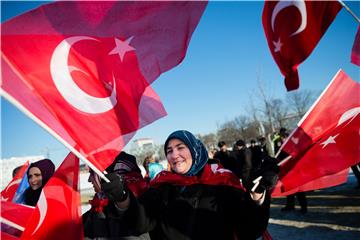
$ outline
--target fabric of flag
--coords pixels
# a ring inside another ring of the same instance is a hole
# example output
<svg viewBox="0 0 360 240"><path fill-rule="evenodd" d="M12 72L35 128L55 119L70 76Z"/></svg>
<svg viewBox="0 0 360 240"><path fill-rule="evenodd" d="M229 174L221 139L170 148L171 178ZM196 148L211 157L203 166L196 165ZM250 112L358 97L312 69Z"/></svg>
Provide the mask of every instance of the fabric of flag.
<svg viewBox="0 0 360 240"><path fill-rule="evenodd" d="M338 1L266 1L263 9L262 20L265 33L270 51L281 72L285 77L285 85L288 91L294 90L299 88L299 78L297 68L312 52L342 7Z"/></svg>
<svg viewBox="0 0 360 240"><path fill-rule="evenodd" d="M279 180L277 184L273 190L272 189L271 196L274 197L287 196L291 194L293 194L297 192L304 192L321 189L336 186L347 182L349 173L349 169L345 169L337 173L329 175L324 176L308 182L303 185L300 186L287 191L285 189L281 180Z"/></svg>
<svg viewBox="0 0 360 240"><path fill-rule="evenodd" d="M138 128L162 117L166 114L159 99L149 86L161 73L170 69L180 63L184 57L192 34L195 29L206 6L207 2L159 2L93 1L89 2L79 1L60 1L45 5L10 20L2 24L2 78L1 87L6 95L37 117L66 142L91 161L98 169L103 170L108 166ZM150 102L152 110L156 107L155 112L147 110L142 114L138 108L144 109ZM156 97L149 100L148 93Z"/></svg>
<svg viewBox="0 0 360 240"><path fill-rule="evenodd" d="M21 204L14 203L10 201L1 201L1 234L4 239L11 239L11 237L19 237L24 229L27 223L34 211L34 207L29 206Z"/></svg>
<svg viewBox="0 0 360 240"><path fill-rule="evenodd" d="M70 153L44 187L34 211L28 222L24 231L20 239L64 239L64 237L69 240L74 239L75 240L83 239L83 231L81 219L81 208L80 193L78 192L79 172L79 159L74 154Z"/></svg>
<svg viewBox="0 0 360 240"><path fill-rule="evenodd" d="M352 48L351 57L351 62L359 66L360 66L360 27L359 25L355 38L354 43Z"/></svg>
<svg viewBox="0 0 360 240"><path fill-rule="evenodd" d="M9 183L6 187L1 193L1 200L6 201L13 201L13 200L21 182L24 176L26 176L25 177L27 181L26 172L29 165L29 161L26 161L24 164L18 171L14 177Z"/></svg>
<svg viewBox="0 0 360 240"><path fill-rule="evenodd" d="M284 162L280 167L280 180L282 184L282 191L289 191L325 176L333 175L359 162L360 148L360 137L359 133L360 119L360 100L359 96L360 92L360 84L354 81L340 69L329 85L306 114L284 144L282 150L291 155L290 160ZM340 181L334 177L334 182L327 179L326 183L321 182L322 187L334 185L335 181Z"/></svg>

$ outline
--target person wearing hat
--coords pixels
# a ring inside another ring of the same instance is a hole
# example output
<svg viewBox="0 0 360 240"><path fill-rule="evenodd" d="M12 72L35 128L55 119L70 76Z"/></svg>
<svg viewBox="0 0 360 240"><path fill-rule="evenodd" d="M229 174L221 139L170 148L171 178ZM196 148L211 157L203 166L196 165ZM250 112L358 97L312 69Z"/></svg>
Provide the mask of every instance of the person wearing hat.
<svg viewBox="0 0 360 240"><path fill-rule="evenodd" d="M270 196L268 190L276 184L277 174L277 166L263 170L264 175L260 180L255 182L252 191L248 191L243 188L238 177L228 170L223 168L217 164L208 164L208 154L204 144L191 133L185 130L180 130L172 133L167 139L164 145L165 154L172 171L161 171L155 179L151 181L149 190L137 198L129 191L126 182L118 176L113 174L106 175L109 179L110 183L102 183L101 187L107 196L114 201L118 212L125 212L123 216L126 222L138 233L149 232L152 239L184 240L199 239L241 239L245 240L256 239L263 233L267 226L269 217Z"/></svg>
<svg viewBox="0 0 360 240"><path fill-rule="evenodd" d="M102 190L100 177L94 171L90 170L90 175L88 181L93 184L95 195L93 199L88 202L91 204L91 209L85 213L84 213L82 217L84 229L84 235L85 239L99 239L104 240L109 239L132 240L146 240L150 239L149 234L145 233L138 236L131 231L127 223L119 218L120 214L119 215L115 209L114 211L114 206L104 193ZM147 188L147 182L142 178L141 171L136 162L136 158L134 156L122 151L115 159L111 165L106 168L106 172L115 174L121 177L127 184L129 190L136 197L143 193Z"/></svg>
<svg viewBox="0 0 360 240"><path fill-rule="evenodd" d="M30 164L28 169L27 172L27 177L29 185L29 187L24 191L23 200L24 204L32 206L36 205L40 196L42 189L46 183L47 183L54 173L55 169L55 166L51 160L47 159L43 159L41 160Z"/></svg>

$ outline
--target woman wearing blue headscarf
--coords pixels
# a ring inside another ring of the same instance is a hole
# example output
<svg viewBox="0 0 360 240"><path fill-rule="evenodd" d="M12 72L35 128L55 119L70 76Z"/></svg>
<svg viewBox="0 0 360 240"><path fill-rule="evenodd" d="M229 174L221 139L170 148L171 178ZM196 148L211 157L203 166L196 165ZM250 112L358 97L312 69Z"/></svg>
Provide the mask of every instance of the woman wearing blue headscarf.
<svg viewBox="0 0 360 240"><path fill-rule="evenodd" d="M242 186L238 178L230 171L222 168L217 164L207 164L208 156L205 146L191 132L180 130L172 133L167 139L163 147L172 172L162 171L150 182L151 188L141 196L136 198L128 191L123 179L111 174L107 175L111 182L102 184L102 188L109 198L114 200L119 212L123 212L124 217L136 233L150 232L151 238L156 240L167 239L181 240L202 239L246 239L256 239L265 231L269 217L269 195L266 190L270 187L267 181L259 180L254 191L246 191ZM264 180L271 178L276 179L276 172L266 171L263 177Z"/></svg>

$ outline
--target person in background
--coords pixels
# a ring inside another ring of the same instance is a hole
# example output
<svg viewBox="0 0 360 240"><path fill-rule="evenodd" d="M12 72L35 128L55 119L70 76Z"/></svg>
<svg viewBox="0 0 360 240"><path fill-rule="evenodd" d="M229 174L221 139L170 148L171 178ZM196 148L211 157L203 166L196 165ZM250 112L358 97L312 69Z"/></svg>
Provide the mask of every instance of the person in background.
<svg viewBox="0 0 360 240"><path fill-rule="evenodd" d="M210 149L208 152L208 163L211 164L220 164L220 161L218 159L214 158L214 157L216 153L216 149Z"/></svg>
<svg viewBox="0 0 360 240"><path fill-rule="evenodd" d="M17 166L19 167L14 168L12 172L12 178L14 178L19 170L23 167L21 166Z"/></svg>
<svg viewBox="0 0 360 240"><path fill-rule="evenodd" d="M27 172L27 177L29 185L29 186L25 191L23 195L23 200L22 198L23 203L27 205L34 206L36 205L40 196L42 189L46 183L47 183L54 173L55 171L55 166L51 160L47 159L43 159L36 162L30 164L28 169Z"/></svg>
<svg viewBox="0 0 360 240"><path fill-rule="evenodd" d="M152 155L151 156L147 156L144 161L143 165L146 171L146 173L145 178L149 178L151 180L155 178L158 173L164 170L163 166L157 161L156 161Z"/></svg>
<svg viewBox="0 0 360 240"><path fill-rule="evenodd" d="M260 137L259 140L259 146L264 157L269 156L269 154L266 144L266 138L264 137Z"/></svg>
<svg viewBox="0 0 360 240"><path fill-rule="evenodd" d="M252 168L252 153L250 149L246 147L246 145L245 141L240 139L241 140L236 141L234 148L231 154L233 158L235 163L235 168L233 172L240 178L244 186L247 188L252 184L249 180L250 175Z"/></svg>
<svg viewBox="0 0 360 240"><path fill-rule="evenodd" d="M357 186L354 188L359 189L360 189L360 163L357 164L352 166L351 167L351 168L357 180Z"/></svg>
<svg viewBox="0 0 360 240"><path fill-rule="evenodd" d="M296 192L298 193L291 194L286 197L286 205L282 208L281 209L282 212L286 212L295 210L295 197L296 197L300 206L300 212L303 214L307 213L307 202L306 193L304 192ZM289 135L286 128L281 128L279 132L278 137L274 142L274 152L277 153L286 140L286 139ZM279 161L280 161L284 159L289 155L285 152L281 151L277 157Z"/></svg>
<svg viewBox="0 0 360 240"><path fill-rule="evenodd" d="M210 240L229 239L255 240L263 233L267 226L269 217L270 196L269 189L276 185L277 177L277 165L269 166L263 171L263 178L253 186L253 191L245 191L239 180L232 172L214 165L207 164L208 154L204 144L191 133L185 130L179 130L170 134L164 145L165 154L172 172L163 171L152 181L150 189L138 198L134 197L128 189L126 182L114 174L105 175L110 179L111 183L103 183L101 187L109 198L113 200L118 212L122 212L125 220L137 233L150 232L153 239L160 240L164 239L171 240L182 240L205 239Z"/></svg>
<svg viewBox="0 0 360 240"><path fill-rule="evenodd" d="M228 151L227 144L223 141L219 141L218 145L219 149L215 154L213 158L219 160L220 164L226 169L230 170L235 173L236 171L236 165L235 158L232 157L229 150Z"/></svg>
<svg viewBox="0 0 360 240"><path fill-rule="evenodd" d="M116 239L123 240L146 240L150 239L149 234L145 233L138 236L132 232L128 226L127 222L121 220L114 208L114 206L104 193L101 186L101 179L94 171L90 170L90 175L88 181L92 183L95 191L95 195L93 199L88 202L91 204L91 209L85 213L84 213L82 217L84 229L84 234L85 240L95 239L98 240ZM117 175L126 182L128 187L134 196L137 197L143 193L148 187L147 183L142 177L140 168L137 166L136 159L133 155L128 154L122 151L115 159L111 165L105 170L109 173L113 173Z"/></svg>

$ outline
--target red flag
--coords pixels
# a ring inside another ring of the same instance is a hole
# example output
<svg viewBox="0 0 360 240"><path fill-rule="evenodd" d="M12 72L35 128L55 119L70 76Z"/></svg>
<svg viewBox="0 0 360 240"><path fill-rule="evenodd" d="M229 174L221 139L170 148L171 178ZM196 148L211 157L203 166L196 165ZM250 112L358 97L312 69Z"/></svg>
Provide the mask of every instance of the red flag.
<svg viewBox="0 0 360 240"><path fill-rule="evenodd" d="M83 239L83 232L80 214L81 209L80 200L80 195L78 191L79 171L79 160L74 154L70 153L44 187L42 191L34 212L29 221L20 239L62 239L66 236L67 239Z"/></svg>
<svg viewBox="0 0 360 240"><path fill-rule="evenodd" d="M283 185L283 191L288 191L322 177L335 174L359 162L360 146L359 128L360 124L360 101L359 97L360 89L360 84L354 81L340 70L333 79L329 85L306 114L284 144L282 150L290 154L292 158L280 166L280 179ZM327 185L332 187L335 183L328 179Z"/></svg>
<svg viewBox="0 0 360 240"><path fill-rule="evenodd" d="M294 90L299 87L299 79L297 69L299 64L303 62L311 53L325 32L337 15L341 8L341 4L336 1L266 1L263 10L262 20L265 33L271 53L280 69L281 73L285 76L285 85L288 91Z"/></svg>
<svg viewBox="0 0 360 240"><path fill-rule="evenodd" d="M206 2L75 2L57 2L45 5L2 24L2 87L4 94L29 111L44 123L63 140L89 159L99 170L104 170L121 150L128 140L124 135L132 136L137 129L165 115L160 101L154 101L160 109L148 116L139 112L139 108L149 86L161 73L177 65L184 57L192 34L206 6ZM103 150L106 144L115 148Z"/></svg>
<svg viewBox="0 0 360 240"><path fill-rule="evenodd" d="M351 62L359 66L360 66L360 27L359 25L358 29L354 42L351 55Z"/></svg>
<svg viewBox="0 0 360 240"><path fill-rule="evenodd" d="M298 192L304 192L314 190L336 186L342 184L346 182L348 177L349 169L345 169L335 174L327 175L306 183L306 184L300 186L292 189L288 191L285 191L283 184L281 180L279 180L276 186L272 191L271 196L274 197L285 196Z"/></svg>
<svg viewBox="0 0 360 240"><path fill-rule="evenodd" d="M9 237L13 236L14 235L19 235L24 229L27 223L34 211L34 207L29 206L20 204L14 203L10 201L1 201L1 223L7 225L2 225L1 230L1 234L4 234L4 236Z"/></svg>
<svg viewBox="0 0 360 240"><path fill-rule="evenodd" d="M18 188L21 181L26 172L27 169L29 165L29 161L26 161L24 164L18 171L14 177L7 186L1 193L1 200L8 201L12 201Z"/></svg>

